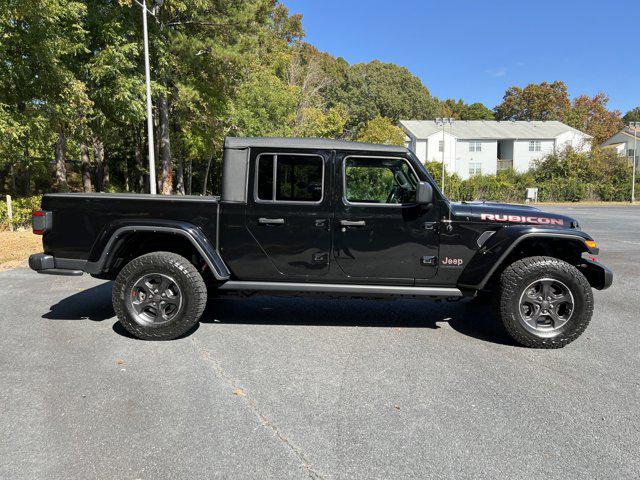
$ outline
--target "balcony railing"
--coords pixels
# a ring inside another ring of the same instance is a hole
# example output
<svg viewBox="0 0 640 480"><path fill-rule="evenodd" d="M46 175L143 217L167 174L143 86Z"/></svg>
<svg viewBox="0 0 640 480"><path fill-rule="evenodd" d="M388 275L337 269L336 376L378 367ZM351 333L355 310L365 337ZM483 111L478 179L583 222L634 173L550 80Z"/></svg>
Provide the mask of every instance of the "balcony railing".
<svg viewBox="0 0 640 480"><path fill-rule="evenodd" d="M511 159L497 159L497 169L498 171L513 168L513 160Z"/></svg>

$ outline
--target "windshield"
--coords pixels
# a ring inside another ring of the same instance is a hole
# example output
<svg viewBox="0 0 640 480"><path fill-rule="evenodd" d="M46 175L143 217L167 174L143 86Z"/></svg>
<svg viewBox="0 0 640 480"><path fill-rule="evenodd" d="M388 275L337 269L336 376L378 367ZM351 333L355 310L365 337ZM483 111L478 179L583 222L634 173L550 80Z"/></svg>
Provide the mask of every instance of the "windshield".
<svg viewBox="0 0 640 480"><path fill-rule="evenodd" d="M418 158L411 150L408 150L408 155L414 162L414 166L417 166L420 171L428 178L431 184L438 193L441 198L448 204L450 204L450 200L446 197L440 189L439 185L433 178L424 166L422 162Z"/></svg>

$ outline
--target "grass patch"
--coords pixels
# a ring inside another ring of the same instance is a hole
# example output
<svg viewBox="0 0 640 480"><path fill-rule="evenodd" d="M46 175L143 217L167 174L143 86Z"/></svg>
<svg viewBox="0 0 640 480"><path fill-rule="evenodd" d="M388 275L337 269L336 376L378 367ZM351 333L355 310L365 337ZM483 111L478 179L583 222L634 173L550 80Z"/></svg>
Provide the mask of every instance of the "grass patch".
<svg viewBox="0 0 640 480"><path fill-rule="evenodd" d="M42 252L42 237L34 234L29 230L12 232L8 231L0 231L0 270L5 270L10 268L25 267L29 255L35 253Z"/></svg>

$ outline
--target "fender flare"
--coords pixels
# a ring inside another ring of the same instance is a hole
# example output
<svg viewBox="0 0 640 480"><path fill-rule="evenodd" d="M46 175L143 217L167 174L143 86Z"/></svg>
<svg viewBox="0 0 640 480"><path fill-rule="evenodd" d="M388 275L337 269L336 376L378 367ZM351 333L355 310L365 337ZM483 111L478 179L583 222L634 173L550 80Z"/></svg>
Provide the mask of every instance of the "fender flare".
<svg viewBox="0 0 640 480"><path fill-rule="evenodd" d="M588 252L597 256L599 249L587 247L585 240L593 240L590 236L579 230L550 229L522 226L524 227L506 227L497 231L474 255L458 280L458 287L464 289L479 290L483 288L495 272L503 263L509 254L522 242L531 238L538 238L559 239L578 243L581 247L581 252Z"/></svg>
<svg viewBox="0 0 640 480"><path fill-rule="evenodd" d="M179 235L187 239L206 262L216 280L225 281L230 278L230 272L219 253L199 227L189 223L161 220L156 222L147 220L143 223L129 224L124 225L118 224L106 228L95 242L89 258L95 258L99 251L99 256L96 260L87 262L84 269L88 274L101 274L108 263L119 239L125 234L133 232L159 232Z"/></svg>

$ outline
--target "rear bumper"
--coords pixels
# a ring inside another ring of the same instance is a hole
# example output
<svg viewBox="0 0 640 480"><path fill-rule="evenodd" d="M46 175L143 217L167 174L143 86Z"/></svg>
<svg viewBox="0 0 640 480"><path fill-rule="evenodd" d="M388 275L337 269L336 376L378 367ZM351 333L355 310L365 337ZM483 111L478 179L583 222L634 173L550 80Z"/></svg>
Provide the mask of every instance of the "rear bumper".
<svg viewBox="0 0 640 480"><path fill-rule="evenodd" d="M51 255L43 253L30 255L28 263L30 268L38 273L55 275L78 276L82 275L84 273L81 268L85 261L79 261L64 259L57 259Z"/></svg>
<svg viewBox="0 0 640 480"><path fill-rule="evenodd" d="M603 290L608 288L612 285L613 279L613 273L611 269L591 259L583 258L582 263L579 268L587 279L592 287L599 290Z"/></svg>

